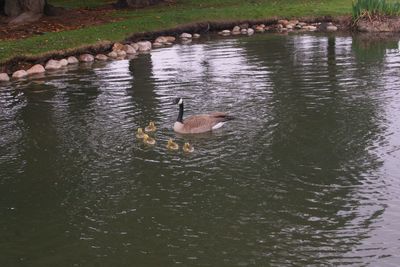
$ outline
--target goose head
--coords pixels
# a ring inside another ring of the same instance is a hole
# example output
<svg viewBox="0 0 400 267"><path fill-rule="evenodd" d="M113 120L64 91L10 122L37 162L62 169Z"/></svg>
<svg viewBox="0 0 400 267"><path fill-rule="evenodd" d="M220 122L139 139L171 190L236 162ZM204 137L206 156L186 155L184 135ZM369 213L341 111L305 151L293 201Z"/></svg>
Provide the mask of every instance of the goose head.
<svg viewBox="0 0 400 267"><path fill-rule="evenodd" d="M180 105L183 104L183 99L184 98L178 97L173 100L173 104L178 105L176 104Z"/></svg>

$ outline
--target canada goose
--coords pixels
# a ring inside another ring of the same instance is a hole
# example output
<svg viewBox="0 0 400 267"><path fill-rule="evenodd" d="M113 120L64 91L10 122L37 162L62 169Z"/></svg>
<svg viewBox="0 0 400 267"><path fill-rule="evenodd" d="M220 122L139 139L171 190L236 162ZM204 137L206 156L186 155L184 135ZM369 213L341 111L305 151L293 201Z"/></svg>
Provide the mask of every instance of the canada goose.
<svg viewBox="0 0 400 267"><path fill-rule="evenodd" d="M156 131L156 127L153 121L152 120L146 128L145 126L145 131L147 132L151 132Z"/></svg>
<svg viewBox="0 0 400 267"><path fill-rule="evenodd" d="M171 137L168 141L167 146L168 149L173 150L177 150L179 149L179 145L172 140L172 139Z"/></svg>
<svg viewBox="0 0 400 267"><path fill-rule="evenodd" d="M144 133L142 128L138 128L137 130L136 137L140 139L144 138L144 134L146 133Z"/></svg>
<svg viewBox="0 0 400 267"><path fill-rule="evenodd" d="M155 139L146 134L144 134L143 141L145 143L150 145L154 145L156 143Z"/></svg>
<svg viewBox="0 0 400 267"><path fill-rule="evenodd" d="M183 99L181 98L176 98L172 104L179 104L179 112L177 120L174 124L173 128L175 132L183 134L194 134L208 132L219 128L227 121L234 119L234 117L230 116L225 113L221 112L216 112L208 114L203 114L190 116L183 120L183 114L184 110Z"/></svg>
<svg viewBox="0 0 400 267"><path fill-rule="evenodd" d="M190 153L194 151L194 147L189 144L190 143L185 143L183 146L183 151L187 153Z"/></svg>

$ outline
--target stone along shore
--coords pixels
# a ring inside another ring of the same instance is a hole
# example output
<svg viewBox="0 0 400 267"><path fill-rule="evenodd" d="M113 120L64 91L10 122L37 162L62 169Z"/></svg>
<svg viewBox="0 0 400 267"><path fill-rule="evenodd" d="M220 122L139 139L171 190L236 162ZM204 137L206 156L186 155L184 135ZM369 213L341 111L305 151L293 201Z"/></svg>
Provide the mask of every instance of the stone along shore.
<svg viewBox="0 0 400 267"><path fill-rule="evenodd" d="M7 82L20 79L27 78L50 71L60 69L68 65L73 64L84 63L96 61L120 60L134 56L137 54L149 52L153 48L157 48L174 45L177 38L173 36L159 36L152 41L154 42L146 41L119 43L119 42L113 44L110 50L94 55L86 53L61 59L50 59L44 65L36 64L26 70L22 69L12 72L10 77L8 73L0 73L0 82ZM331 22L324 22L308 23L297 20L280 20L276 23L271 25L259 24L250 25L246 22L235 26L231 29L226 29L218 32L218 34L223 36L238 35L252 35L256 33L272 32L285 33L295 31L301 32L310 31L320 31L333 32L339 29ZM199 38L201 34L185 32L179 35L180 43L189 43L194 39Z"/></svg>

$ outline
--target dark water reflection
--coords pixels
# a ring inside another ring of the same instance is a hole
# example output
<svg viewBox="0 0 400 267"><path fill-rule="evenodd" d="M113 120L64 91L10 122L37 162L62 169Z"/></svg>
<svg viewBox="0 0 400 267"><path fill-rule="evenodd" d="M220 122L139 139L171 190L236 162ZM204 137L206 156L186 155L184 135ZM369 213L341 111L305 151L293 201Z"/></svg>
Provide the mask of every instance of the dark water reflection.
<svg viewBox="0 0 400 267"><path fill-rule="evenodd" d="M400 186L400 94L400 56L395 39L368 46L360 37L305 35L260 35L252 38L214 39L157 50L136 59L71 67L68 71L50 74L33 80L3 85L0 91L0 246L0 266L168 266L179 264L186 266L355 265L396 266L400 260ZM219 132L199 136L177 136L170 130L178 111L169 103L177 94L186 98L187 114L218 110L231 112L238 118ZM134 132L150 120L155 120L160 129L156 132L157 147L148 147L135 140ZM196 148L195 154L169 153L165 145L169 137L192 142Z"/></svg>

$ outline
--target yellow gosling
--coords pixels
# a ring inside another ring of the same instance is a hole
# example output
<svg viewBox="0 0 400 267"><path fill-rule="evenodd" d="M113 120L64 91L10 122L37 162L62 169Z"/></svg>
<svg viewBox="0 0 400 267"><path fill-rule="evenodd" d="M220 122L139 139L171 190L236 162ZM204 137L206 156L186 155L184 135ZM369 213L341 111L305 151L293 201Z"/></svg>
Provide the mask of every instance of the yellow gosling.
<svg viewBox="0 0 400 267"><path fill-rule="evenodd" d="M146 128L145 126L145 131L148 132L152 132L156 131L157 128L156 127L153 121L152 120Z"/></svg>
<svg viewBox="0 0 400 267"><path fill-rule="evenodd" d="M154 145L156 143L155 139L146 134L144 134L143 141L145 143L150 145Z"/></svg>
<svg viewBox="0 0 400 267"><path fill-rule="evenodd" d="M179 149L179 145L172 140L172 138L171 138L168 140L167 147L169 150L177 150Z"/></svg>
<svg viewBox="0 0 400 267"><path fill-rule="evenodd" d="M144 134L146 133L144 133L142 128L138 128L137 130L136 137L140 139L144 138Z"/></svg>
<svg viewBox="0 0 400 267"><path fill-rule="evenodd" d="M188 143L185 143L183 146L183 151L187 153L190 153L194 151L194 147Z"/></svg>

